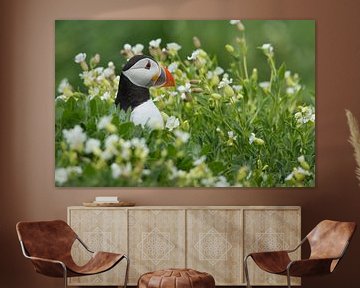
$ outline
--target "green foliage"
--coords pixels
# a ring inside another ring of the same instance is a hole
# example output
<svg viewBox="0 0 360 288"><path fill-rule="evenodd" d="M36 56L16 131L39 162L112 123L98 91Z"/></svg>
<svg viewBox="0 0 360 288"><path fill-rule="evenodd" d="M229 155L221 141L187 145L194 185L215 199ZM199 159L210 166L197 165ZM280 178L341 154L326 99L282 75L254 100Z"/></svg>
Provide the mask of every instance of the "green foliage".
<svg viewBox="0 0 360 288"><path fill-rule="evenodd" d="M150 48L149 52L162 65L172 68L177 88L152 88L150 92L154 102L162 113L166 124L164 130L150 130L130 123L130 114L115 108L114 101L119 81L113 62L104 68L98 67L99 62L94 53L93 59L80 61L82 83L75 89L66 81L61 82L55 102L56 110L56 183L60 186L170 186L186 187L213 186L219 187L230 186L251 187L314 186L315 176L315 117L314 110L315 96L301 82L298 74L290 72L285 64L277 65L275 59L276 46L259 44L258 50L269 71L268 81L259 80L259 69L248 69L250 49L241 26L237 25L231 28L237 40L222 46L222 53L216 57L207 51L204 44L185 56L175 49ZM218 61L225 53L229 59L227 69L218 68ZM134 51L123 49L124 57L131 57ZM246 25L248 34L253 33ZM73 70L80 72L74 65Z"/></svg>

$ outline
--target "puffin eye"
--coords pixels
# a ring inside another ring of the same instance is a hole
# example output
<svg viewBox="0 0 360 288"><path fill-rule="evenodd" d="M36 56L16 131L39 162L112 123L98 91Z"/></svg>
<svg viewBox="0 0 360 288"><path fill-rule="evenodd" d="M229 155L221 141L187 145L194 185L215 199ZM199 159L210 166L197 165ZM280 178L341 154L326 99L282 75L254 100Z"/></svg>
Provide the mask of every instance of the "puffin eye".
<svg viewBox="0 0 360 288"><path fill-rule="evenodd" d="M149 59L145 67L145 69L149 70L151 68L151 64Z"/></svg>

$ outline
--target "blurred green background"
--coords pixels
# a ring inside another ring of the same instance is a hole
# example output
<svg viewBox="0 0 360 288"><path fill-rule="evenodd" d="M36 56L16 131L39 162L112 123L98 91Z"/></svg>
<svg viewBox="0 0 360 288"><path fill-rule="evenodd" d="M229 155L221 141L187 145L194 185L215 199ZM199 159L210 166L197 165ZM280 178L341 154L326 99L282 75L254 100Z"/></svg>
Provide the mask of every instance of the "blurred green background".
<svg viewBox="0 0 360 288"><path fill-rule="evenodd" d="M148 54L148 42L154 39L162 38L161 47L166 47L166 43L173 42L179 43L183 47L179 52L182 59L190 55L194 49L192 39L194 35L200 39L203 49L211 55L216 55L219 65L226 70L232 58L225 50L224 46L229 43L235 45L235 37L240 34L235 25L230 25L228 20L160 20L156 21L150 20L133 21L91 20L57 20L55 24L56 33L55 70L55 89L63 78L67 78L75 89L81 88L81 81L78 76L81 71L80 66L74 62L74 56L81 52L87 53L87 60L96 53L100 53L101 59L100 66L106 66L109 61L113 61L116 67L116 73L119 74L125 59L120 55L120 51L126 43L133 45L140 43L144 45L144 54ZM315 20L243 20L248 46L248 60L249 72L254 67L258 68L260 81L269 80L269 69L262 51L255 49L265 43L270 43L274 46L277 65L285 61L287 69L299 73L303 83L311 91L315 91Z"/></svg>

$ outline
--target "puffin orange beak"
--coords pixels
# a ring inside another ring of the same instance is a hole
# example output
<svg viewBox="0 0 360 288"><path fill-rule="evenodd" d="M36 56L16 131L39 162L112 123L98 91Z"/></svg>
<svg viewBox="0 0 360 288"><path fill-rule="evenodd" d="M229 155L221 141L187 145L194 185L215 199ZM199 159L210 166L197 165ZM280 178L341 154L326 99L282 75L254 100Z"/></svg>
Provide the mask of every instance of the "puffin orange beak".
<svg viewBox="0 0 360 288"><path fill-rule="evenodd" d="M168 87L175 86L175 81L172 75L169 70L165 67L160 67L160 73L156 75L152 78L153 86L158 87Z"/></svg>
<svg viewBox="0 0 360 288"><path fill-rule="evenodd" d="M171 87L175 86L175 81L172 75L169 70L165 67L162 67L162 68L164 71L166 76L166 80L164 84L161 86L166 87Z"/></svg>

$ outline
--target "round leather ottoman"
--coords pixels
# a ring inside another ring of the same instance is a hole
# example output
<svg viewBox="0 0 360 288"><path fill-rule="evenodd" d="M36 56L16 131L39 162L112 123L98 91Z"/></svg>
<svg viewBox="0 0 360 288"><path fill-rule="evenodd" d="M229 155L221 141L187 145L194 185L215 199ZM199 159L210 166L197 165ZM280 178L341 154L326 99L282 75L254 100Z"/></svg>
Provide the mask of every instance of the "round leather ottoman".
<svg viewBox="0 0 360 288"><path fill-rule="evenodd" d="M138 288L215 288L215 281L212 275L204 272L200 272L195 270L189 269L165 269L167 270L162 270L151 272L146 273L141 276L138 281Z"/></svg>

